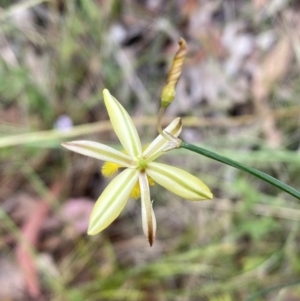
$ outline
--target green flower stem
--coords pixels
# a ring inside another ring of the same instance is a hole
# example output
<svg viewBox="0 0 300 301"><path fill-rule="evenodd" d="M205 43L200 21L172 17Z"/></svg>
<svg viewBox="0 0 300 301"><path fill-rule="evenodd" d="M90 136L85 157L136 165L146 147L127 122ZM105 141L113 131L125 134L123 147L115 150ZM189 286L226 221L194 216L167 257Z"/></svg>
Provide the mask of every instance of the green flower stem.
<svg viewBox="0 0 300 301"><path fill-rule="evenodd" d="M180 148L183 148L202 155L212 159L228 165L233 167L251 174L254 176L259 178L284 191L300 200L300 192L286 184L269 175L258 170L240 163L210 151L203 148L199 147L196 146L183 141L180 146Z"/></svg>

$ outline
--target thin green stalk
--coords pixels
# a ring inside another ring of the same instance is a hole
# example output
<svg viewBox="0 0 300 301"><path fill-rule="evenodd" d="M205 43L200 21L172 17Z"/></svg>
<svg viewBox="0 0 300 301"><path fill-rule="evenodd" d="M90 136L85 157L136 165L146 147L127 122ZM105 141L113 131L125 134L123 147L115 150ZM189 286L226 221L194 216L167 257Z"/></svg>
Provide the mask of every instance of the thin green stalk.
<svg viewBox="0 0 300 301"><path fill-rule="evenodd" d="M269 175L254 168L245 165L230 159L226 157L222 156L210 151L200 147L190 144L186 142L182 142L179 148L183 148L202 155L212 159L228 165L233 167L251 174L269 183L274 186L275 186L293 196L300 200L300 192L286 184Z"/></svg>

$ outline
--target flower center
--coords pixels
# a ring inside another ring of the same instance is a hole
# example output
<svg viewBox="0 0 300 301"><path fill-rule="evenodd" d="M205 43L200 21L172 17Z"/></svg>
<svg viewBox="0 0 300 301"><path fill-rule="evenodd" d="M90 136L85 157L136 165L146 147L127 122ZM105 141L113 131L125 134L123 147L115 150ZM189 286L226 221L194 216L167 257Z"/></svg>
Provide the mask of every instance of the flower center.
<svg viewBox="0 0 300 301"><path fill-rule="evenodd" d="M140 158L138 161L138 168L140 171L144 171L147 167L147 162L144 158Z"/></svg>

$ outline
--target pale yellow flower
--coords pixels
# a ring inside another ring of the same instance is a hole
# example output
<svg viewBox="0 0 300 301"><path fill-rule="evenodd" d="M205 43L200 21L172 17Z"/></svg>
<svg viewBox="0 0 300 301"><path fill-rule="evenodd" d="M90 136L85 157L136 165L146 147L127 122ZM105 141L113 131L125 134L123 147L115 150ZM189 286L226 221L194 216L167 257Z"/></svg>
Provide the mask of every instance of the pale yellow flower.
<svg viewBox="0 0 300 301"><path fill-rule="evenodd" d="M124 207L130 196L141 196L141 205L143 230L151 246L154 242L156 231L156 221L151 202L149 184L153 185L154 181L174 193L184 198L195 201L213 198L209 189L204 183L194 176L179 168L153 161L163 154L163 150L167 148L168 140L160 134L144 151L142 148L139 136L131 118L119 102L105 89L103 93L105 104L114 130L120 141L125 152L119 151L109 146L100 143L89 141L76 141L64 143L63 146L75 152L101 160L106 161L102 169L102 173L107 177L117 172L119 168L125 168L109 184L100 196L96 202L90 217L88 235L95 235L111 224L118 216ZM180 118L176 118L164 131L177 138L183 128L182 127Z"/></svg>

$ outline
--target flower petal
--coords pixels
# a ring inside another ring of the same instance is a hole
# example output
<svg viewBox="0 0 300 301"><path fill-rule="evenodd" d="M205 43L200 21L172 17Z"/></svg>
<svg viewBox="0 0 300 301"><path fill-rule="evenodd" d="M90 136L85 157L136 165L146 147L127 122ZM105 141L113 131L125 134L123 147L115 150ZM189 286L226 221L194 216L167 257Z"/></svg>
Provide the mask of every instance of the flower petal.
<svg viewBox="0 0 300 301"><path fill-rule="evenodd" d="M147 174L156 182L167 189L176 194L184 198L195 201L207 199L211 199L213 196L208 187L204 183L194 176L187 172L179 168L164 164L154 162L150 162L146 170Z"/></svg>
<svg viewBox="0 0 300 301"><path fill-rule="evenodd" d="M158 135L155 140L153 140L151 144L146 148L142 155L145 160L146 158L149 163L158 157L163 153L162 151L169 141L164 137L162 135ZM182 125L181 118L177 118L171 122L164 130L173 136L178 137L182 130Z"/></svg>
<svg viewBox="0 0 300 301"><path fill-rule="evenodd" d="M87 156L95 158L100 160L112 162L118 164L123 167L132 167L136 165L133 159L127 155L115 149L103 144L91 141L79 140L81 141L75 141L63 143L62 146L63 146L70 150L81 154Z"/></svg>
<svg viewBox="0 0 300 301"><path fill-rule="evenodd" d="M109 184L98 199L93 209L90 217L88 233L90 235L94 235L98 233L111 224L118 216L124 207L136 182L137 182L139 173L136 169L132 169L128 168L122 172L109 183Z"/></svg>
<svg viewBox="0 0 300 301"><path fill-rule="evenodd" d="M115 132L119 139L123 147L130 156L136 157L141 155L142 151L141 143L136 129L133 122L131 118L127 112L123 107L110 93L107 89L104 89L103 94L106 107L113 127Z"/></svg>
<svg viewBox="0 0 300 301"><path fill-rule="evenodd" d="M154 242L156 233L156 220L152 205L150 198L150 192L149 187L148 178L145 172L141 172L139 176L139 180L141 195L141 201L142 219L143 231L149 242L149 243L151 247Z"/></svg>

